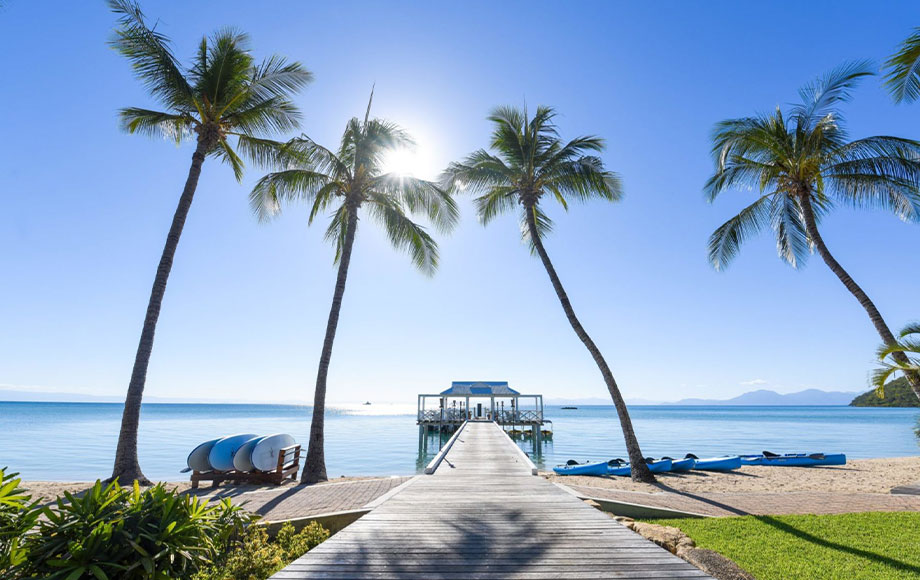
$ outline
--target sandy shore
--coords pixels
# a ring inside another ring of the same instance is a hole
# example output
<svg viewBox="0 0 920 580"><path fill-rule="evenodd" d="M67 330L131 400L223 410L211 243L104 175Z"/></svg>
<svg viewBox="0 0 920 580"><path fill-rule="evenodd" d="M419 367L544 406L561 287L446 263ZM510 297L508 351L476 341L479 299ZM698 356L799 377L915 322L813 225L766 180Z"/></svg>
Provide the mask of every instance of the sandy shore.
<svg viewBox="0 0 920 580"><path fill-rule="evenodd" d="M61 496L65 491L74 494L80 494L90 488L94 482L66 482L44 481L23 481L22 485L33 498L45 501L52 501L57 497ZM222 484L216 488L212 488L209 482L203 482L198 491L202 495L208 494L212 491L218 491L230 489L252 491L260 489L278 489L272 485L246 485L236 486L226 483ZM315 485L324 485L328 484L369 479L378 479L377 477L368 476L364 477L343 477L331 479L327 482ZM185 492L191 489L190 481L181 482L162 482L169 488L176 489L180 492ZM284 486L291 486L295 482L286 482Z"/></svg>
<svg viewBox="0 0 920 580"><path fill-rule="evenodd" d="M566 484L631 491L651 492L675 490L686 492L788 492L812 491L852 493L888 493L892 487L920 482L920 456L882 459L852 460L845 466L812 467L808 468L745 466L738 470L725 473L695 471L679 474L657 474L658 485L635 483L625 477L558 476L550 472L541 474L551 480Z"/></svg>

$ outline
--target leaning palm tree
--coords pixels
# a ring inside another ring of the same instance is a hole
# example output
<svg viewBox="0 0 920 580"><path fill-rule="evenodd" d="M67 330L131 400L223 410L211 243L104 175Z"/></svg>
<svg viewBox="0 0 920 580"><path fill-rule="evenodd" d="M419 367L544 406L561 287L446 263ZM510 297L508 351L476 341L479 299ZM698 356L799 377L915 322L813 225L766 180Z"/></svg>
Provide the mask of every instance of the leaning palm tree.
<svg viewBox="0 0 920 580"><path fill-rule="evenodd" d="M864 308L886 347L895 347L897 341L875 305L830 252L818 229L818 223L832 208L835 202L854 207L874 207L891 211L906 221L918 221L920 215L920 142L896 137L878 136L849 140L837 105L850 99L851 90L861 78L872 74L869 63L859 62L844 65L799 90L802 103L785 113L778 108L773 114L727 120L717 124L712 137L716 171L704 187L710 203L723 191L740 188L759 192L756 201L718 228L709 239L709 258L715 269L723 269L735 257L745 239L768 227L774 230L779 256L795 268L803 264L811 250L815 249L827 265ZM920 393L920 375L910 371L905 373L915 392ZM900 364L908 364L906 355L895 350L890 355Z"/></svg>
<svg viewBox="0 0 920 580"><path fill-rule="evenodd" d="M324 420L327 377L353 247L359 222L359 214L363 210L383 228L395 248L408 251L414 265L427 275L432 275L438 266L438 246L424 227L412 221L406 213L421 213L441 232L449 232L459 219L458 207L448 194L433 182L383 171L384 156L391 150L412 146L413 142L406 132L392 122L370 118L373 91L364 119L353 118L348 123L337 151L327 149L305 136L289 141L279 155L268 156L284 169L268 174L259 180L250 195L252 209L261 220L271 219L281 211L281 202L302 201L310 204L309 225L320 214L332 209L330 222L326 230L326 239L335 245L338 271L316 378L313 411L305 466L301 478L305 484L327 480L324 452Z"/></svg>
<svg viewBox="0 0 920 580"><path fill-rule="evenodd" d="M463 161L452 163L445 172L444 181L451 186L478 194L475 203L480 221L485 225L502 213L520 208L522 234L532 251L539 255L570 324L597 364L617 410L632 468L632 479L639 481L654 481L641 452L623 397L605 359L578 319L544 246L543 239L551 230L552 222L539 205L546 195L567 209L569 201L588 201L594 199L617 202L622 194L620 181L617 175L605 169L601 160L595 155L604 149L604 140L591 136L579 137L567 142L560 139L554 120L555 112L551 107L539 107L531 120L526 112L512 107L499 107L488 118L494 125L490 146L496 154L481 150L474 152Z"/></svg>
<svg viewBox="0 0 920 580"><path fill-rule="evenodd" d="M920 374L920 322L916 322L906 326L900 333L900 338L895 345L884 344L879 347L877 354L881 366L872 374L872 382L879 396L884 396L885 387L890 378L900 373L906 375L910 373ZM908 359L906 363L893 357L897 353ZM920 399L920 394L915 387L914 392Z"/></svg>
<svg viewBox="0 0 920 580"><path fill-rule="evenodd" d="M899 49L885 64L887 71L884 81L886 86L896 103L912 102L920 98L920 28L915 28L914 33L903 42Z"/></svg>
<svg viewBox="0 0 920 580"><path fill-rule="evenodd" d="M290 100L291 95L310 81L313 76L299 64L274 55L257 65L249 52L247 35L231 30L222 30L202 40L190 67L184 70L173 54L168 39L147 24L138 5L128 0L109 0L109 6L120 18L111 45L131 62L136 76L164 107L163 111L132 107L120 110L121 125L127 132L167 138L178 143L194 138L196 142L189 171L155 276L125 402L112 479L147 481L140 468L137 453L137 436L141 404L157 321L174 257L206 157L215 157L230 164L238 181L242 176L244 163L229 142L231 136L236 138L238 150L250 157L264 156L274 145L265 136L282 133L298 125L299 113Z"/></svg>

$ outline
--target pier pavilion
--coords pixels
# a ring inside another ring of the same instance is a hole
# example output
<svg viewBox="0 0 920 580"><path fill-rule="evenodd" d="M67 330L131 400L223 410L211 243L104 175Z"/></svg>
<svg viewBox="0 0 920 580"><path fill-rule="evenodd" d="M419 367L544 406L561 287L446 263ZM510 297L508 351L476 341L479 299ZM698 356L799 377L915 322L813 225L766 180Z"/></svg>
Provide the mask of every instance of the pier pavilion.
<svg viewBox="0 0 920 580"><path fill-rule="evenodd" d="M437 394L418 394L417 422L420 428L420 433L431 430L453 432L465 421L493 421L504 428L510 426L514 433L519 426L521 435L529 433L537 442L542 437L544 424L549 422L544 419L542 394L523 394L509 387L507 381L454 381L449 388Z"/></svg>

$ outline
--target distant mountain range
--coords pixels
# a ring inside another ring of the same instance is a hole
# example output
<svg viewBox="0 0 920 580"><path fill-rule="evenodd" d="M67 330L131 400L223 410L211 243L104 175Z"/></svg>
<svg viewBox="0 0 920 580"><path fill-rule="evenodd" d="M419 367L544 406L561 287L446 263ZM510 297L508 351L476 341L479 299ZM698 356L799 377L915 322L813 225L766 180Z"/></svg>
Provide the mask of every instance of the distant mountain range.
<svg viewBox="0 0 920 580"><path fill-rule="evenodd" d="M795 393L781 394L774 391L761 389L745 393L736 397L724 400L710 399L690 398L667 404L676 405L693 405L758 406L825 406L848 405L858 393L854 392L826 391L815 389L809 389Z"/></svg>
<svg viewBox="0 0 920 580"><path fill-rule="evenodd" d="M673 402L666 402L643 399L627 399L627 405L642 405L701 406L705 405L718 406L827 406L848 405L860 393L854 392L826 391L815 389L810 389L794 393L781 394L774 391L761 389L753 391L728 399L716 399L688 398ZM547 405L612 405L610 399L596 398L574 399L559 399L551 398L546 400Z"/></svg>

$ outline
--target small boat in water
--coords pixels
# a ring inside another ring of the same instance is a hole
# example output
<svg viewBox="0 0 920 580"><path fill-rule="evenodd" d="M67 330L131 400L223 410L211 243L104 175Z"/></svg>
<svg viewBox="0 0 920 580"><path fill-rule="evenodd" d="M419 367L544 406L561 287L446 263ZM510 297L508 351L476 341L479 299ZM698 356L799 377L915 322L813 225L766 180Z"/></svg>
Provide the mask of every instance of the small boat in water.
<svg viewBox="0 0 920 580"><path fill-rule="evenodd" d="M562 406L561 409L564 410L575 410L579 408L575 406L574 406Z"/></svg>
<svg viewBox="0 0 920 580"><path fill-rule="evenodd" d="M607 475L626 476L631 475L631 468L629 463L621 459L615 459L608 462ZM649 469L653 473L660 473L672 471L672 460L668 458L663 458L659 460L655 460L651 458L646 458L646 463Z"/></svg>
<svg viewBox="0 0 920 580"><path fill-rule="evenodd" d="M554 472L559 475L606 475L608 472L608 463L604 462L593 462L579 463L573 460L569 460L565 465L560 465L553 468Z"/></svg>
<svg viewBox="0 0 920 580"><path fill-rule="evenodd" d="M742 461L740 456L728 456L708 458L701 459L692 454L688 453L684 458L694 459L694 465L693 469L711 471L728 471L738 469L742 466Z"/></svg>
<svg viewBox="0 0 920 580"><path fill-rule="evenodd" d="M846 455L841 453L837 454L814 453L788 454L781 455L765 451L760 455L745 455L741 456L742 463L746 465L777 466L795 466L799 467L818 466L846 465Z"/></svg>

